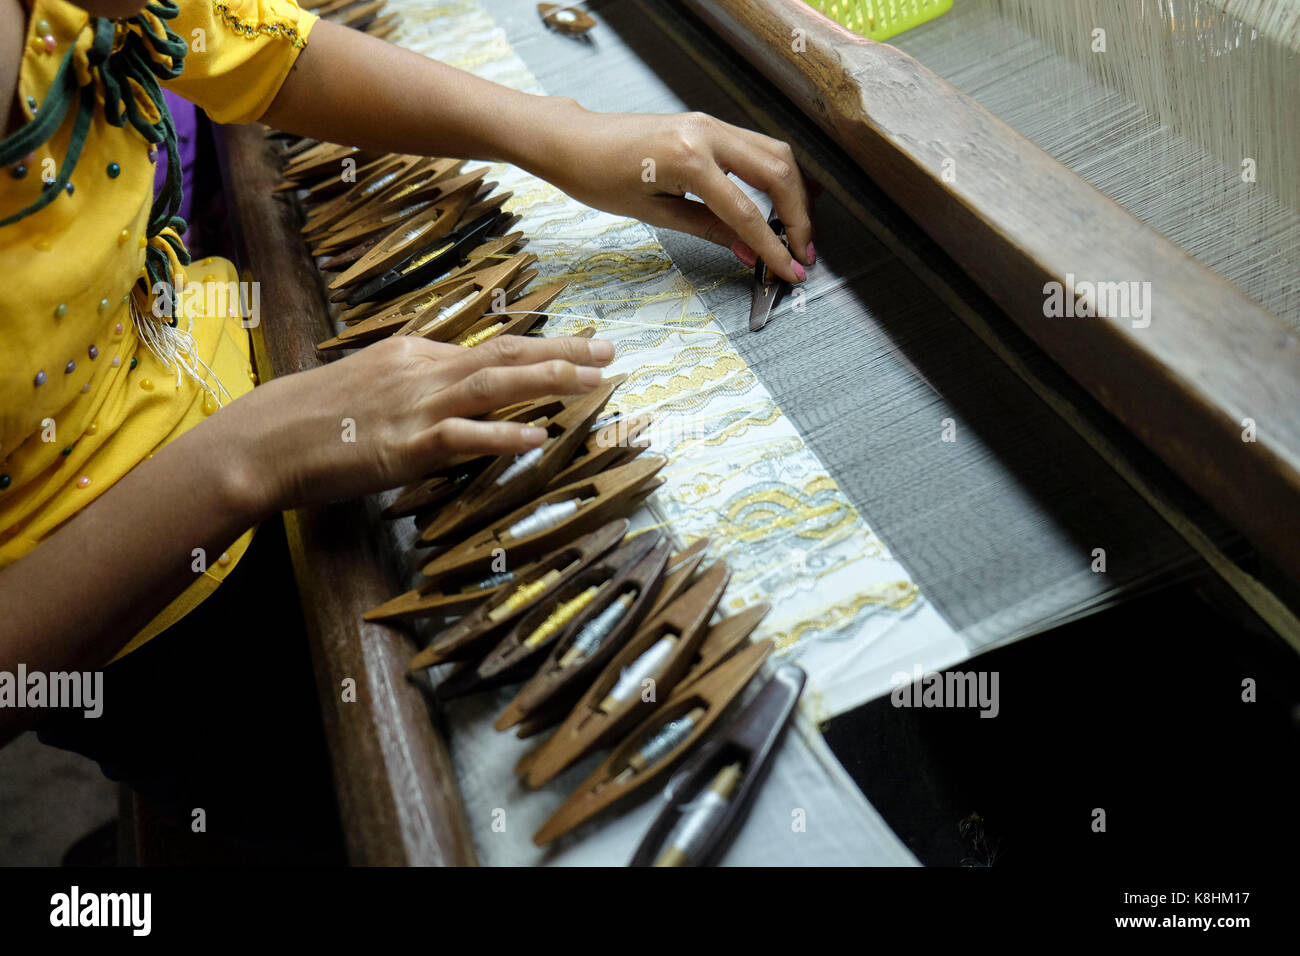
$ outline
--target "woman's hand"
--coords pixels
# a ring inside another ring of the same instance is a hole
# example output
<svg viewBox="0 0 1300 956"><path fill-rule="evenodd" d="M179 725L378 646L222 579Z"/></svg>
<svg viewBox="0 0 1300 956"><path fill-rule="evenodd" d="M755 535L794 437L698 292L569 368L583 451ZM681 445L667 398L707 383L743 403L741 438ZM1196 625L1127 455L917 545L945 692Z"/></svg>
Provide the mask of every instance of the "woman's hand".
<svg viewBox="0 0 1300 956"><path fill-rule="evenodd" d="M277 379L251 391L158 450L21 559L0 573L0 672L23 662L33 671L98 667L194 580L196 554L217 555L252 524L283 509L362 494L416 480L457 455L508 454L536 446L544 437L517 423L476 421L471 418L516 402L551 394L584 393L594 389L613 354L611 343L572 338L524 338L510 336L467 349L411 337L392 337L322 368ZM0 741L33 718L30 710L0 708Z"/></svg>
<svg viewBox="0 0 1300 956"><path fill-rule="evenodd" d="M755 253L786 281L802 282L815 259L806 191L790 147L784 142L727 124L705 114L601 114L587 111L567 100L554 121L555 147L530 164L531 170L586 204L685 232L728 247L749 267L755 264ZM747 183L768 193L785 228L794 260L766 223L766 217L727 174L733 172ZM703 203L685 199L687 192L699 196Z"/></svg>
<svg viewBox="0 0 1300 956"><path fill-rule="evenodd" d="M549 395L588 393L603 380L599 368L613 360L613 344L599 340L502 336L469 349L408 336L394 336L320 368L267 382L213 416L211 423L226 430L244 465L234 480L255 515L354 496L398 486L421 478L456 456L516 454L543 443L545 430L516 423L474 420L504 406Z"/></svg>
<svg viewBox="0 0 1300 956"><path fill-rule="evenodd" d="M750 267L758 254L781 278L800 283L814 260L807 196L789 145L702 114L656 114L592 113L568 98L531 95L510 89L337 24L323 21L314 25L309 43L261 120L276 128L317 139L392 152L507 161L539 175L588 205L696 235L729 247ZM732 173L768 194L786 228L793 259L766 224L766 218L726 174ZM702 204L685 199L687 192L700 197Z"/></svg>

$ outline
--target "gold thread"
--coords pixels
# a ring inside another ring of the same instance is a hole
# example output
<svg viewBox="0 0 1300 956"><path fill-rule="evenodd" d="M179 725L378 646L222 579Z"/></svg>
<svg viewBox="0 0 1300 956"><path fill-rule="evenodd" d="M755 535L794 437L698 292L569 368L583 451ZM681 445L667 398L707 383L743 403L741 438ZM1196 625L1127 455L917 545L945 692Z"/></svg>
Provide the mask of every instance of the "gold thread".
<svg viewBox="0 0 1300 956"><path fill-rule="evenodd" d="M834 630L841 628L855 619L862 609L869 606L884 606L896 611L906 610L919 596L919 588L911 581L896 581L881 584L873 591L860 592L848 601L833 606L820 615L800 621L776 638L776 651L781 652L797 644L807 632Z"/></svg>
<svg viewBox="0 0 1300 956"><path fill-rule="evenodd" d="M254 39L260 36L287 39L295 49L305 46L306 41L299 33L296 28L281 24L250 23L237 16L223 0L213 0L213 7L225 24L234 32L248 39Z"/></svg>

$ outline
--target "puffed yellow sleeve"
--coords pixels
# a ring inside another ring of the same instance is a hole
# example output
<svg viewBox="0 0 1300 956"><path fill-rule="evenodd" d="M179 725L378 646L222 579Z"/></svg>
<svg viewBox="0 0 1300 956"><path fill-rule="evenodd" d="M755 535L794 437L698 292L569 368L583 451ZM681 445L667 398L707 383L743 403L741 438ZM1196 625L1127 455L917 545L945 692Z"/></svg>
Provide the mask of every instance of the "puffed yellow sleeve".
<svg viewBox="0 0 1300 956"><path fill-rule="evenodd" d="M181 75L163 84L166 88L201 107L215 122L237 124L259 120L270 106L301 51L317 18L291 0L177 0L179 14L169 22L170 29L189 45Z"/></svg>

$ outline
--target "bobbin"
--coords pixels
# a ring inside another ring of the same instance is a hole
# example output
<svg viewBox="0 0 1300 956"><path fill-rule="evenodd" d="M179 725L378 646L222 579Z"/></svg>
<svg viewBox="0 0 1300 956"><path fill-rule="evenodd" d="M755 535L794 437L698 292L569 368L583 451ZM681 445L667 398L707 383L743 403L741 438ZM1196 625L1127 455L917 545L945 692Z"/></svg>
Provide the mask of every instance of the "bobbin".
<svg viewBox="0 0 1300 956"><path fill-rule="evenodd" d="M511 193L500 193L475 203L466 210L452 231L439 240L408 248L413 250L404 258L396 254L392 267L361 284L339 288L331 293L330 300L336 302L346 301L350 305L381 298L389 299L423 287L434 279L440 277L462 262L467 252L494 234L505 231L511 218L500 212L500 206L510 197Z"/></svg>
<svg viewBox="0 0 1300 956"><path fill-rule="evenodd" d="M517 767L529 787L538 788L587 753L615 739L656 705L637 692L605 709L601 707L627 668L670 635L677 639L653 674L655 700L665 700L690 668L708 631L708 623L731 576L725 562L717 562L704 571L688 590L642 626L612 658L553 736Z"/></svg>
<svg viewBox="0 0 1300 956"><path fill-rule="evenodd" d="M485 643L546 597L551 590L563 584L618 544L628 529L628 520L620 518L609 522L590 533L563 545L518 573L508 586L499 587L478 607L437 636L431 644L413 657L407 670L420 670L446 661L461 660L474 655L475 644ZM511 609L505 608L512 595L542 579L553 571L559 573L547 589L538 592Z"/></svg>
<svg viewBox="0 0 1300 956"><path fill-rule="evenodd" d="M551 590L525 613L518 617L481 661L470 662L438 686L438 697L445 700L527 678L557 641L564 641L597 615L623 591L634 588L638 591L638 599L624 617L629 626L639 620L638 606L643 609L649 606L657 593L671 545L660 532L626 538L617 547ZM526 642L562 606L587 594L592 587L598 589L597 596L537 645L531 646Z"/></svg>
<svg viewBox="0 0 1300 956"><path fill-rule="evenodd" d="M481 181L487 170L482 168L469 173L457 174L463 162L448 160L432 160L425 164L419 164L352 210L332 225L313 251L318 256L337 254L335 258L321 264L323 269L334 271L347 263L346 255L337 255L342 250L357 249L352 258L360 258L362 246L367 250L377 243L380 235L396 228L430 206Z"/></svg>
<svg viewBox="0 0 1300 956"><path fill-rule="evenodd" d="M347 268L328 282L328 288L334 293L354 287L372 277L393 269L409 261L413 255L421 254L432 247L447 244L444 239L460 222L483 184L475 181L450 194L391 230ZM320 254L319 250L313 249L314 254Z"/></svg>
<svg viewBox="0 0 1300 956"><path fill-rule="evenodd" d="M546 488L557 473L569 463L590 434L590 428L616 390L626 379L626 374L606 378L593 392L560 400L561 409L548 417L544 425L548 437L544 445L534 450L536 457L531 465L515 472L514 464L518 459L504 455L473 479L454 499L444 504L421 529L420 541L434 544L482 525L515 508Z"/></svg>
<svg viewBox="0 0 1300 956"><path fill-rule="evenodd" d="M542 553L616 518L628 515L664 482L656 473L667 463L666 457L643 457L599 475L544 493L534 501L501 518L425 564L422 570L427 577L436 578L451 574L468 574L489 568L495 553L505 550L511 561L521 561ZM517 538L508 537L507 530L535 513L539 506L578 501L575 512L554 525Z"/></svg>
<svg viewBox="0 0 1300 956"><path fill-rule="evenodd" d="M621 646L652 616L651 612L660 602L673 600L690 579L679 572L688 564L693 571L692 555L684 558L681 553L663 559L655 552L650 552L609 585L587 614L558 637L543 664L521 689L493 725L500 732L527 722L529 733L518 733L522 738L550 726L542 721L559 722ZM584 626L606 609L630 587L636 587L636 598L621 619L603 637L598 647L586 657L561 667L561 662Z"/></svg>
<svg viewBox="0 0 1300 956"><path fill-rule="evenodd" d="M775 645L768 639L750 645L733 657L672 694L670 699L647 715L554 813L533 836L534 843L541 846L572 830L613 804L654 780L695 745L758 672ZM661 727L682 717L701 707L704 712L684 738L676 742L668 752L628 777L622 776L632 758Z"/></svg>
<svg viewBox="0 0 1300 956"><path fill-rule="evenodd" d="M608 659L608 655L600 653L589 669L585 667L585 661L572 664L573 669L583 668L583 677L573 680L572 689L567 685L519 720L515 734L521 739L533 736L562 722ZM658 594L650 606L643 612L638 609L638 619L631 622L632 630L619 641L619 645L646 621L652 619L692 583L696 571L705 556L708 539L700 539L691 546L670 557ZM611 646L609 654L618 649Z"/></svg>

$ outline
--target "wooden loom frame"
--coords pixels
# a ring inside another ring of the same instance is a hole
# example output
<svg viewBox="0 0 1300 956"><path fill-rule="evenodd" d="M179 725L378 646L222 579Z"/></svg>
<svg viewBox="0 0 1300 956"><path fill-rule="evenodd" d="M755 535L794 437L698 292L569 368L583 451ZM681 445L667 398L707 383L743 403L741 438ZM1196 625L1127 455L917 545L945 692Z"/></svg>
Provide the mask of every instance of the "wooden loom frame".
<svg viewBox="0 0 1300 956"><path fill-rule="evenodd" d="M1252 542L1294 580L1300 582L1300 341L1274 316L954 87L896 48L855 35L799 0L680 0L818 124L938 243L1025 332L1188 484L1245 532ZM1051 319L1043 317L1044 285L1071 275L1090 280L1149 280L1156 300L1150 327L1135 330L1127 318ZM1258 423L1258 442L1241 440L1246 417ZM954 182L942 181L946 160L956 161Z"/></svg>
<svg viewBox="0 0 1300 956"><path fill-rule="evenodd" d="M799 0L681 0L833 136L1028 334L1204 497L1236 522L1287 574L1300 578L1300 342L1271 315L943 80L892 47L868 41L839 27ZM415 646L391 626L363 621L362 614L400 590L397 571L375 543L376 510L366 501L288 513L285 521L309 635L349 858L356 864L463 864L476 862L474 847L446 744L418 690L401 676ZM224 129L225 177L236 226L242 260L257 266L252 278L276 276L262 288L263 325L253 331L257 366L262 380L319 366L327 360L314 345L334 333L319 274L301 241L296 203L275 191L280 165L260 126ZM1092 278L1150 280L1166 306L1145 330L1132 330L1124 318L1046 320L1042 314L1042 285L1067 273ZM1242 417L1259 421L1259 443L1241 442ZM357 680L357 703L341 703L340 682L347 676ZM942 162L957 159L957 182L941 181ZM790 47L794 29L804 30L805 53Z"/></svg>

